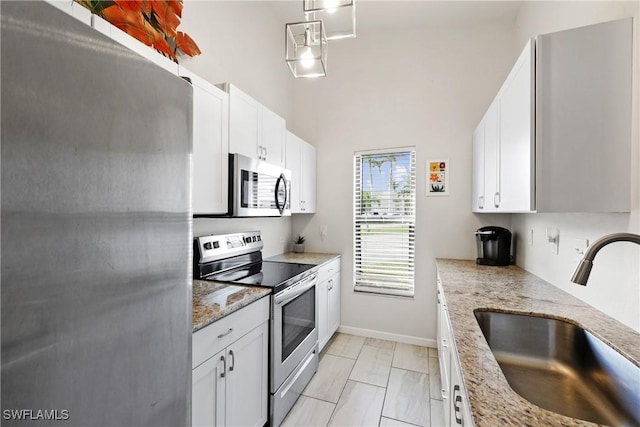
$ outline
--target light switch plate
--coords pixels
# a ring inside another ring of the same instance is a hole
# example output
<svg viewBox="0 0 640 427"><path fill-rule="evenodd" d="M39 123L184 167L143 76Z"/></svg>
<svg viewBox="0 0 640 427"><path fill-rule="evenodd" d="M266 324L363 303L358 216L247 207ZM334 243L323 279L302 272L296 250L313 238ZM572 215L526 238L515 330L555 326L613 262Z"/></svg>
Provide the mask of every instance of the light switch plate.
<svg viewBox="0 0 640 427"><path fill-rule="evenodd" d="M551 252L557 255L559 252L559 230L556 228L552 228L550 227L546 229L547 239Z"/></svg>

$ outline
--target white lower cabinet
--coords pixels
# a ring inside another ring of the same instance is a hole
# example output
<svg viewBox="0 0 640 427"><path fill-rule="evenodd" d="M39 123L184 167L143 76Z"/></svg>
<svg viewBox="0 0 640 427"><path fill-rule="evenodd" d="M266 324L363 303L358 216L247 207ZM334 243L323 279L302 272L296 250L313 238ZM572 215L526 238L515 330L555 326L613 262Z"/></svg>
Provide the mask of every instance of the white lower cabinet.
<svg viewBox="0 0 640 427"><path fill-rule="evenodd" d="M445 426L474 426L467 394L464 386L459 359L452 332L451 331L451 326L440 278L438 276L437 287L437 300L438 304L437 327L437 332L438 352L442 386L441 394L443 401Z"/></svg>
<svg viewBox="0 0 640 427"><path fill-rule="evenodd" d="M269 334L268 311L269 298L264 298L224 318L222 325L213 324L194 334L194 367L192 377L192 426L263 426L268 420L268 338ZM213 354L203 362L196 365L206 350Z"/></svg>
<svg viewBox="0 0 640 427"><path fill-rule="evenodd" d="M321 265L318 274L318 282L316 286L317 320L319 349L321 350L327 343L331 337L337 330L340 324L340 257Z"/></svg>

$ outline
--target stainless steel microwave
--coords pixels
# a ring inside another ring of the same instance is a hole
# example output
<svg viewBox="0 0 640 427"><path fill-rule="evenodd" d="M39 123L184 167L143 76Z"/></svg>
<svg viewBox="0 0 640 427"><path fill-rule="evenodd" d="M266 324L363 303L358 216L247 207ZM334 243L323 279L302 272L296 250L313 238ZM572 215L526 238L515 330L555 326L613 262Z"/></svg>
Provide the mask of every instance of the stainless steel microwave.
<svg viewBox="0 0 640 427"><path fill-rule="evenodd" d="M233 153L229 155L229 215L235 217L257 217L280 216L290 216L290 191L291 171L287 169L256 159Z"/></svg>

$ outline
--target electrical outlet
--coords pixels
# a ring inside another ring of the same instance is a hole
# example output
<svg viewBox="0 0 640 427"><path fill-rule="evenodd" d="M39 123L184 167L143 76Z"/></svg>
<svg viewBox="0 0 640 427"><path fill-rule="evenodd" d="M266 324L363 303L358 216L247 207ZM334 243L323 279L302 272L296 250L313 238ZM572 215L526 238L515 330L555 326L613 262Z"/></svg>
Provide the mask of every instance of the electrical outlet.
<svg viewBox="0 0 640 427"><path fill-rule="evenodd" d="M285 243L285 238L284 236L280 236L279 238L279 242L282 244Z"/></svg>
<svg viewBox="0 0 640 427"><path fill-rule="evenodd" d="M581 258L589 245L589 240L587 239L573 239L573 244L574 258L577 260Z"/></svg>
<svg viewBox="0 0 640 427"><path fill-rule="evenodd" d="M533 229L530 229L528 235L528 244L529 246L533 246L533 237L534 233Z"/></svg>
<svg viewBox="0 0 640 427"><path fill-rule="evenodd" d="M319 230L320 236L323 240L327 237L328 233L328 229L327 225L323 225L320 225Z"/></svg>

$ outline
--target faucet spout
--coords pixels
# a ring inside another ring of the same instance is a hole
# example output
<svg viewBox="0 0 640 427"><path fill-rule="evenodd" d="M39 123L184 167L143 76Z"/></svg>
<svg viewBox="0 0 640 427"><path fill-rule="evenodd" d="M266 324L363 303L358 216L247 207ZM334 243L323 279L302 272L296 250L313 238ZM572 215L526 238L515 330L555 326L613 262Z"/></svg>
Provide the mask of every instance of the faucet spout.
<svg viewBox="0 0 640 427"><path fill-rule="evenodd" d="M582 259L578 264L572 276L571 281L577 284L586 285L593 265L593 261L597 253L605 246L614 242L625 241L635 243L640 245L640 235L631 233L613 233L602 237L589 246L585 252Z"/></svg>

